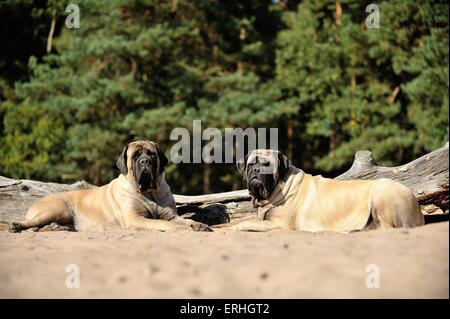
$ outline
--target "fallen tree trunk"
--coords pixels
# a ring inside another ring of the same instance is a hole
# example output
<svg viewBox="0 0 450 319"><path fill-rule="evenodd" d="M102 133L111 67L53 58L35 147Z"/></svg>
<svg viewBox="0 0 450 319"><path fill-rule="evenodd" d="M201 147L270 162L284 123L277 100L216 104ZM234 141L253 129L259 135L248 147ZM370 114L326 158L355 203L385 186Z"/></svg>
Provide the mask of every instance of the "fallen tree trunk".
<svg viewBox="0 0 450 319"><path fill-rule="evenodd" d="M353 179L365 179L390 178L398 181L409 187L418 199L422 210L425 215L434 214L448 214L449 204L449 150L448 145L423 156L407 164L395 167L387 167L377 166L370 151L360 151L356 153L354 162L349 170L336 178L340 180ZM8 222L21 219L32 204L40 198L48 193L90 188L96 187L83 181L68 185L68 184L47 183L29 180L15 180L0 176L0 220ZM239 190L230 192L193 196L175 195L176 202L179 208L191 205L204 207L214 204L221 204L225 206L232 219L238 219L253 214L254 210L250 202L250 197L247 190Z"/></svg>

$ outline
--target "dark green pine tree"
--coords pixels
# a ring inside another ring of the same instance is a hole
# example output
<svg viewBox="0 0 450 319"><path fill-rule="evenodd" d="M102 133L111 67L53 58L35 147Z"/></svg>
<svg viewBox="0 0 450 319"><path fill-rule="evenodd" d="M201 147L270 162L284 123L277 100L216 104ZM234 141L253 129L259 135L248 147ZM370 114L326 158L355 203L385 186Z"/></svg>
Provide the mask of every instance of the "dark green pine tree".
<svg viewBox="0 0 450 319"><path fill-rule="evenodd" d="M294 159L306 168L311 167L321 171L336 173L348 167L355 152L360 149L371 149L382 164L388 165L403 162L425 151L442 144L448 124L448 83L447 79L448 69L448 18L444 13L448 7L447 3L422 5L412 1L387 1L380 4L381 29L368 29L365 24L365 6L370 2L340 1L330 3L319 1L308 1L300 5L296 13L286 13L285 18L287 29L279 33L279 48L277 52L277 76L274 84L285 94L276 113L283 114L283 105L296 108L291 116L291 123L295 123L295 142L300 145ZM436 39L444 40L441 46ZM413 86L422 86L420 90Z"/></svg>
<svg viewBox="0 0 450 319"><path fill-rule="evenodd" d="M123 144L134 139L152 139L160 142L167 154L173 142L168 139L174 127L192 127L192 119L202 119L204 127L279 127L279 145L297 165L311 172L323 172L334 175L348 167L356 150L370 148L382 164L398 164L440 146L448 137L448 2L442 1L420 3L410 0L381 1L380 6L380 29L367 29L365 7L371 2L354 0L326 1L314 0L302 2L297 8L297 1L208 1L174 0L164 2L153 0L113 0L105 2L79 1L81 13L81 29L67 29L64 25L64 3L59 0L38 2L23 0L0 2L0 15L7 24L1 31L7 45L0 60L0 132L0 173L17 178L24 177L64 181L84 179L97 184L105 183L118 174L113 163ZM174 190L183 193L196 193L225 190L242 186L233 166L185 164L168 166L168 179ZM20 43L9 35L14 17L31 19L18 32L24 40ZM30 17L21 17L19 8L31 8Z"/></svg>
<svg viewBox="0 0 450 319"><path fill-rule="evenodd" d="M78 29L64 28L64 12L59 9L57 29L62 33L53 38L51 52L41 60L33 57L29 61L30 80L17 83L13 96L1 106L5 113L2 147L5 157L0 165L5 174L14 177L26 176L53 180L72 181L83 178L96 184L105 183L118 174L113 159L120 153L123 144L133 139L149 139L159 141L168 154L170 131L176 127L191 127L193 119L203 119L205 125L217 127L242 126L247 120L248 108L263 108L266 104L256 101L259 82L271 77L274 66L273 41L282 25L280 19L282 5L253 1L242 3L194 1L132 1L115 0L106 2L79 1L82 26ZM169 181L175 190L182 192L206 192L219 189L231 180L235 173L231 164L228 171L212 175L209 166L194 165L187 169L173 165L168 167ZM51 25L53 13L59 2L48 2L46 10ZM216 177L222 176L224 182L210 183ZM236 101L229 101L234 94Z"/></svg>

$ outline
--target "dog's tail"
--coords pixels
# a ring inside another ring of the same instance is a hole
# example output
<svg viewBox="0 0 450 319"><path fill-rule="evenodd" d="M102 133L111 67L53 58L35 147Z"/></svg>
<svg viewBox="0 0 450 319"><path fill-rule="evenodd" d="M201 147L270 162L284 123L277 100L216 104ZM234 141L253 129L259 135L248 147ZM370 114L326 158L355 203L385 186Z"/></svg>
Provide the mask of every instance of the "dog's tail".
<svg viewBox="0 0 450 319"><path fill-rule="evenodd" d="M210 226L214 225L227 223L231 220L227 209L225 205L221 204L213 204L203 207L191 204L181 206L177 207L177 211L179 215L186 215L183 217L199 222L206 224Z"/></svg>

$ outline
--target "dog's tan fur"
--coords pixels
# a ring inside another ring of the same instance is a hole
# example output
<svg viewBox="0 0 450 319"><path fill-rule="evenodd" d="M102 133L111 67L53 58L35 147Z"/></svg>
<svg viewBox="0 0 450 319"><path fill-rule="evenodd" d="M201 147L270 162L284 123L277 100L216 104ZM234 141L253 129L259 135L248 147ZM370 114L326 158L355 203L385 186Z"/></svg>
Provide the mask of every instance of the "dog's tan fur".
<svg viewBox="0 0 450 319"><path fill-rule="evenodd" d="M119 177L105 185L94 189L82 190L50 194L42 198L29 209L26 215L25 220L11 225L10 230L16 232L30 228L48 229L50 225L73 225L75 230L96 229L106 229L114 225L119 226L123 229L146 229L164 231L171 231L182 228L192 228L196 230L210 230L207 226L201 223L179 217L176 210L175 200L166 181L161 168L161 153L157 144L149 141L137 141L128 144L118 161L118 166L125 169ZM156 177L156 188L144 192L140 191L134 176L132 161L134 152L146 151L158 154L156 163L157 167L155 171L160 172Z"/></svg>
<svg viewBox="0 0 450 319"><path fill-rule="evenodd" d="M340 181L307 174L291 165L283 179L278 181L274 191L268 199L260 202L253 200L258 210L258 218L247 220L234 226L233 229L240 231L267 231L273 229L289 229L315 232L320 231L349 232L366 228L371 216L372 222L371 226L388 228L393 227L412 227L424 224L424 218L421 212L417 201L410 189L398 182L384 178L376 180L356 180ZM255 160L255 156L264 157L273 163L277 163L278 151L264 150L258 150L249 155L245 164L251 160Z"/></svg>

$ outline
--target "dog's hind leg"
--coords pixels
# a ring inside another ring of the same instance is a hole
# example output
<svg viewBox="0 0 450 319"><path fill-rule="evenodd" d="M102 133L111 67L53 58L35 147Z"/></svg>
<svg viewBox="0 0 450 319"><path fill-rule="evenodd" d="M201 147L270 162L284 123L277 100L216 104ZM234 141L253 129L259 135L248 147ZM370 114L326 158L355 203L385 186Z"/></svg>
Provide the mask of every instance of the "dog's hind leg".
<svg viewBox="0 0 450 319"><path fill-rule="evenodd" d="M41 228L54 222L60 225L70 224L73 220L72 215L69 211L68 207L63 199L56 200L53 197L50 201L46 196L43 199L39 201L30 208L27 213L25 220L18 222L13 222L10 224L9 231L12 232L19 232L31 228Z"/></svg>
<svg viewBox="0 0 450 319"><path fill-rule="evenodd" d="M400 183L386 179L380 179L374 186L372 190L372 202L373 212L372 216L382 228L405 227L412 227L419 226L424 224L424 218L417 201L410 189Z"/></svg>
<svg viewBox="0 0 450 319"><path fill-rule="evenodd" d="M13 222L10 224L9 231L14 233L15 232L21 232L22 230L26 230L30 228L40 228L49 224L53 221L54 221L54 217L50 215L43 213L43 214L27 220L27 219L20 222Z"/></svg>
<svg viewBox="0 0 450 319"><path fill-rule="evenodd" d="M14 233L15 232L20 232L27 229L31 228L35 231L39 228L39 231L52 230L57 230L53 223L60 227L58 223L53 222L59 217L52 214L44 213L33 218L28 220L24 220L20 222L13 222L10 224L9 231ZM49 228L41 229L45 226L49 226Z"/></svg>
<svg viewBox="0 0 450 319"><path fill-rule="evenodd" d="M37 231L41 232L50 231L75 231L75 229L73 223L65 224L66 225L61 225L55 222L50 223L50 224L38 229Z"/></svg>

